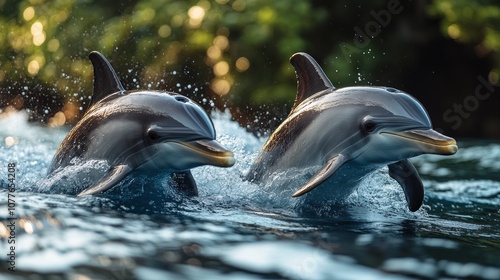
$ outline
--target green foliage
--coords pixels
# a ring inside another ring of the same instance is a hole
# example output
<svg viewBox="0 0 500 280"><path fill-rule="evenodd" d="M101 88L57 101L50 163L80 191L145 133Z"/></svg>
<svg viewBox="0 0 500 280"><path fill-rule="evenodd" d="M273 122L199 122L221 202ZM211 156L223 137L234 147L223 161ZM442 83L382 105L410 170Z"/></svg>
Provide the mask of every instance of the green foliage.
<svg viewBox="0 0 500 280"><path fill-rule="evenodd" d="M2 68L0 75L0 81L4 87L18 83L52 85L54 93L65 97L65 101L84 103L90 93L92 75L91 66L86 57L91 50L98 50L105 54L121 74L138 72L141 85L156 84L170 72L187 70L186 61L192 60L191 64L206 65L201 71L198 84L209 83L210 92L216 96L230 94L231 98L240 102L266 102L260 95L249 94L257 84L268 85L294 77L290 69L271 74L257 69L289 67L287 62L290 55L305 48L307 42L299 36L307 27L319 21L307 0L291 5L289 1L244 0L190 1L157 0L123 1L85 1L63 0L52 1L38 0L22 0L10 11L3 10L0 19L0 48ZM267 96L273 96L273 100L288 100L294 97L294 84L290 83L289 93L284 95L282 90L268 87ZM249 70L254 70L260 75L248 76ZM235 76L242 81L235 82Z"/></svg>
<svg viewBox="0 0 500 280"><path fill-rule="evenodd" d="M489 77L492 82L498 81L500 70L500 30L500 8L491 1L437 0L426 6L419 1L376 0L372 1L246 0L140 0L121 1L101 0L26 0L14 1L0 0L0 108L10 104L17 109L28 108L36 120L47 120L62 112L66 118L57 124L76 121L86 107L92 90L92 67L86 56L93 50L101 51L111 62L127 89L143 88L168 90L183 93L211 109L213 104L220 108L229 107L234 117L244 125L255 120L255 107L269 115L271 127L286 115L295 97L295 74L287 59L294 53L302 50L314 56L337 87L359 84L396 86L404 90L409 81L419 80L425 72L434 73L432 68L417 74L413 72L426 55L422 50L434 44L436 22L441 25L442 32L460 44L473 45L477 57L494 56L494 68ZM391 12L386 24L378 24L374 16L386 13L394 3L399 12ZM369 34L360 46L356 29ZM475 86L477 74L473 74L471 83ZM457 102L455 97L449 97L448 103ZM448 108L437 108L439 115ZM461 92L462 97L471 93Z"/></svg>
<svg viewBox="0 0 500 280"><path fill-rule="evenodd" d="M431 15L442 17L441 25L442 33L457 41L473 45L478 56L494 55L495 59L494 68L490 75L490 80L497 82L499 81L500 71L500 6L498 6L498 1L492 0L475 1L457 0L438 0L433 2L429 10Z"/></svg>

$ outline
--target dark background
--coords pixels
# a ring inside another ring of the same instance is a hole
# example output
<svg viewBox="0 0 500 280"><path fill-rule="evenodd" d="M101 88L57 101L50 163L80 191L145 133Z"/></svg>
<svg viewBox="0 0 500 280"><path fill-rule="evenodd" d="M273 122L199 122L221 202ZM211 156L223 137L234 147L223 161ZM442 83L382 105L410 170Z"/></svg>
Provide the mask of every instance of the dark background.
<svg viewBox="0 0 500 280"><path fill-rule="evenodd" d="M241 125L259 134L264 134L275 128L288 113L295 97L295 74L287 59L295 52L306 51L318 61L337 88L355 85L379 85L395 87L416 97L428 111L436 128L453 137L500 139L499 80L500 70L500 7L496 1L306 1L228 0L206 1L139 0L135 1L76 1L70 0L48 1L0 1L0 107L4 113L24 109L30 112L31 120L54 126L74 124L82 115L92 91L92 69L87 57L91 50L97 50L107 56L127 89L155 89L179 92L193 99L209 110L228 110ZM249 69L238 69L235 62L244 56L249 62Z"/></svg>

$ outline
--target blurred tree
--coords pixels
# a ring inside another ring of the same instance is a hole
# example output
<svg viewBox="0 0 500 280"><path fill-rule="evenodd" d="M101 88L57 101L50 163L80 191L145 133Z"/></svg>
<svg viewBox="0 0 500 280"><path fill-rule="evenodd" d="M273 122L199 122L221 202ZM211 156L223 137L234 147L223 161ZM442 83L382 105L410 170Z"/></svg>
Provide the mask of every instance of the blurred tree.
<svg viewBox="0 0 500 280"><path fill-rule="evenodd" d="M291 53L304 49L307 43L299 36L307 27L318 21L318 13L314 13L306 0L293 4L288 1L242 0L193 1L153 0L129 1L80 1L68 0L46 1L22 0L17 5L8 5L5 1L1 2L2 12L0 19L0 48L2 68L0 74L3 102L6 97L37 101L47 103L40 95L53 96L57 103L74 104L79 108L84 109L91 92L92 70L86 55L94 49L103 52L112 62L127 88L168 89L197 97L203 100L213 99L232 92L231 99L240 104L251 102L257 105L264 103L271 97L275 101L288 100L294 96L294 84L282 81L294 74L286 62ZM35 117L54 114L54 108L36 107ZM68 110L65 114L68 120L73 121L78 111ZM244 74L251 67L260 75L249 77ZM34 88L45 88L44 93L33 96ZM286 84L283 88L275 84ZM236 78L240 78L235 88Z"/></svg>
<svg viewBox="0 0 500 280"><path fill-rule="evenodd" d="M467 1L461 0L455 1L445 0L435 0L429 7L429 15L439 19L440 29L443 34L458 44L463 46L469 51L457 55L451 63L455 69L446 74L455 73L455 79L451 82L456 85L454 94L448 96L456 96L454 102L448 101L449 107L444 110L443 118L452 129L461 134L470 137L486 136L500 138L500 114L498 113L500 65L500 9L499 2L495 0ZM486 66L478 72L472 67L460 67L457 62L468 59L471 55L475 61L486 61ZM469 89L459 79L469 79L474 78L473 88ZM482 95L487 98L477 98ZM450 49L445 52L450 53Z"/></svg>
<svg viewBox="0 0 500 280"><path fill-rule="evenodd" d="M384 0L367 1L249 0L140 0L128 1L22 0L15 3L0 0L0 108L10 105L18 109L25 108L31 111L32 118L56 125L76 122L86 107L92 90L92 69L86 55L94 49L107 55L127 89L145 88L180 92L199 102L208 110L229 108L234 117L243 125L255 130L265 131L275 126L286 116L295 97L294 71L287 61L292 54L299 51L310 52L318 61L337 87L359 84L388 85L410 92L423 102L439 126L446 128L450 126L442 116L446 109L474 91L478 75L485 73L492 83L498 80L499 58L490 56L499 49L497 22L500 18L499 8L488 1L475 2L442 0L433 2ZM468 124L463 126L464 135L483 133L494 135L493 129L480 131ZM470 54L460 64L450 54ZM488 115L488 120L499 121L494 115ZM439 25L444 34L453 39L446 39L440 32ZM450 89L450 79L455 85ZM463 48L467 43L474 46Z"/></svg>
<svg viewBox="0 0 500 280"><path fill-rule="evenodd" d="M433 2L429 10L431 15L442 17L441 26L442 32L451 38L459 42L473 45L478 56L485 56L492 53L494 57L494 65L493 69L490 73L489 77L494 83L498 83L500 72L500 8L498 1L493 0L473 1L457 0L459 1L443 0L438 0Z"/></svg>

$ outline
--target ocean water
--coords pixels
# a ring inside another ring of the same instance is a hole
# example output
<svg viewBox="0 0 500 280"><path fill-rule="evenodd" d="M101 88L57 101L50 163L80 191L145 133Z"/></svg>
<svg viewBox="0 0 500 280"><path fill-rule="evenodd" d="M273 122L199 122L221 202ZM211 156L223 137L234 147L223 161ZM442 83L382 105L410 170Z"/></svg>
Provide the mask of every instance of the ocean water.
<svg viewBox="0 0 500 280"><path fill-rule="evenodd" d="M408 212L400 186L383 169L368 177L343 204L332 207L325 205L312 213L303 213L296 208L297 200L282 192L256 186L242 179L265 140L257 138L232 121L228 113L214 113L213 118L219 142L235 152L237 162L234 167L226 169L208 166L192 169L201 194L195 198L185 198L172 193L161 183L149 185L140 176L128 179L110 194L77 198L70 195L50 193L50 187L57 178L45 178L52 156L68 130L64 128L52 129L28 122L25 112L0 115L0 279L315 279L500 279L500 143L488 141L459 141L459 152L452 157L420 156L413 159L424 181L426 192L424 206L416 213ZM85 175L93 169L106 169L106 163L92 162L70 169L60 176L73 179L58 188L73 188L86 183ZM8 191L8 163L15 163L15 192ZM277 182L284 176L296 176L284 173L276 175Z"/></svg>

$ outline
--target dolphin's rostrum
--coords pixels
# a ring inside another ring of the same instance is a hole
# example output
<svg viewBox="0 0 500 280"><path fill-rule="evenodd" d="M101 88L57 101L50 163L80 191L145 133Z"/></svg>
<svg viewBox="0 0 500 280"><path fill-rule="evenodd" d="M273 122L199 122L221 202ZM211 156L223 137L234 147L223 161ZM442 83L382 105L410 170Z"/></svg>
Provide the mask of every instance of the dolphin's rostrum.
<svg viewBox="0 0 500 280"><path fill-rule="evenodd" d="M92 52L89 56L94 68L94 89L89 108L82 118L68 134L59 147L51 163L49 174L60 168L70 165L72 159L77 158L84 160L106 160L111 167L108 173L93 185L81 192L79 196L104 192L114 186L134 170L157 173L170 173L178 188L191 195L197 195L197 187L189 169L203 165L212 165L224 167L232 166L235 162L233 154L215 141L216 135L212 121L202 108L186 97L175 93L155 91L126 91L106 58L98 52Z"/></svg>
<svg viewBox="0 0 500 280"><path fill-rule="evenodd" d="M289 59L295 69L297 77L297 96L293 107L289 115L273 133L262 148L247 177L250 181L264 183L273 173L296 168L300 169L312 166L322 166L309 180L293 193L294 198L306 194L306 202L315 202L321 200L340 200L352 193L363 177L387 165L389 169L389 175L402 186L410 211L417 211L423 203L424 193L423 185L415 168L408 158L423 154L452 155L458 150L455 140L433 130L428 116L422 105L411 96L394 88L386 87L359 86L336 89L313 58L305 53L296 53Z"/></svg>

